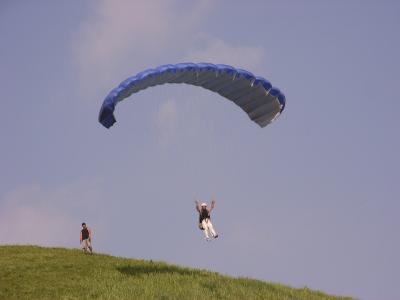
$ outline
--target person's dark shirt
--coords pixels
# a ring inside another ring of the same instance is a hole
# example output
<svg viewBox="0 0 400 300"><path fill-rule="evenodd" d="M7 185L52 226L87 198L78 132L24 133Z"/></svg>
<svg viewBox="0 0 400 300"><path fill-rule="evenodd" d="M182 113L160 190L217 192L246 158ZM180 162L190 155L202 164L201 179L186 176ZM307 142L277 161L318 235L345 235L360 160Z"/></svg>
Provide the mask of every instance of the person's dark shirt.
<svg viewBox="0 0 400 300"><path fill-rule="evenodd" d="M200 224L204 219L210 219L210 214L208 209L207 208L203 208L200 211L199 216L199 220Z"/></svg>
<svg viewBox="0 0 400 300"><path fill-rule="evenodd" d="M89 239L89 230L86 228L85 228L81 230L82 237L82 241L83 240Z"/></svg>

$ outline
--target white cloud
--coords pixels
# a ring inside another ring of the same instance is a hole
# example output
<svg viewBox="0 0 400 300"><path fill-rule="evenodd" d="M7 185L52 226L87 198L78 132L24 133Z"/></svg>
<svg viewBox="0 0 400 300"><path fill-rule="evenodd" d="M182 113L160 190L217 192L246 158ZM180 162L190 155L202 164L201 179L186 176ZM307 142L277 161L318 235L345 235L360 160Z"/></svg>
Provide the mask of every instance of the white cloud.
<svg viewBox="0 0 400 300"><path fill-rule="evenodd" d="M172 100L168 100L161 103L156 115L156 122L159 132L160 142L163 144L167 144L170 140L174 138L176 132L176 128L178 119L178 110L176 102Z"/></svg>
<svg viewBox="0 0 400 300"><path fill-rule="evenodd" d="M156 66L163 63L169 63L171 59L177 59L183 56L184 46L188 41L195 26L209 9L211 1L200 1L195 4L188 4L183 1L168 0L138 1L122 0L117 2L104 0L95 2L93 12L84 23L82 23L72 43L73 57L77 67L78 77L82 86L82 97L92 99L117 84L124 79L143 69Z"/></svg>
<svg viewBox="0 0 400 300"><path fill-rule="evenodd" d="M38 185L24 185L18 187L6 195L0 202L0 243L4 244L34 244L48 246L63 246L72 247L80 245L78 237L80 225L82 220L99 197L99 193L95 184L91 184L85 183L75 183L52 188L44 188Z"/></svg>
<svg viewBox="0 0 400 300"><path fill-rule="evenodd" d="M186 59L190 61L219 63L231 65L235 67L247 69L255 72L261 70L265 52L263 48L259 47L252 47L240 45L236 46L229 44L221 39L204 34L199 34L196 40L197 48L192 50L187 56Z"/></svg>

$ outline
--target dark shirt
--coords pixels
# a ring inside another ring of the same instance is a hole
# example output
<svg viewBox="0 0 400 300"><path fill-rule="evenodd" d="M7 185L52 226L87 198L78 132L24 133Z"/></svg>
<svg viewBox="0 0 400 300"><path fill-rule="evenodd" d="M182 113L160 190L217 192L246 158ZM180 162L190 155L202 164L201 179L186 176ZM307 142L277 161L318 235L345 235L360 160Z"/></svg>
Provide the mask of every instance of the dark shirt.
<svg viewBox="0 0 400 300"><path fill-rule="evenodd" d="M85 229L82 229L81 232L82 236L82 240L90 239L89 238L89 231L86 227Z"/></svg>
<svg viewBox="0 0 400 300"><path fill-rule="evenodd" d="M210 215L209 210L205 208L204 210L203 207L200 211L199 216L199 220L200 224L204 219L210 219Z"/></svg>

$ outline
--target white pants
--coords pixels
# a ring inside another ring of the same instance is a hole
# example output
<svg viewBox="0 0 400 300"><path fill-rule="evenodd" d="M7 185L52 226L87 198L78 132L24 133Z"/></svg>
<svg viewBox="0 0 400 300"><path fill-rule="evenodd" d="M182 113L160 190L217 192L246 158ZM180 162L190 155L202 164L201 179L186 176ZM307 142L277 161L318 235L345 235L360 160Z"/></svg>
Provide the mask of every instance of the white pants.
<svg viewBox="0 0 400 300"><path fill-rule="evenodd" d="M88 239L86 239L82 241L81 244L82 250L87 251L88 251L88 248L91 252L91 241Z"/></svg>
<svg viewBox="0 0 400 300"><path fill-rule="evenodd" d="M212 223L210 219L204 219L202 222L202 226L204 230L204 234L206 239L210 238L209 237L209 232L214 238L216 235L216 233L213 227Z"/></svg>

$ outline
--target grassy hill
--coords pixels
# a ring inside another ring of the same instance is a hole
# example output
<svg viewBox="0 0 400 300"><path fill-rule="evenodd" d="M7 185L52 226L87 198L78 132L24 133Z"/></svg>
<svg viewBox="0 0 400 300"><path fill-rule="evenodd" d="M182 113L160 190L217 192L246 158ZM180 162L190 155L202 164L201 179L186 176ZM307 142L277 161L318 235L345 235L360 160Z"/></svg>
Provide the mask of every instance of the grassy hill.
<svg viewBox="0 0 400 300"><path fill-rule="evenodd" d="M78 250L74 250L59 248L46 248L31 246L0 246L0 299L284 299L351 299L349 298L328 296L320 292L312 291L308 289L295 289L281 285L242 278L233 278L206 271L179 267L160 262L127 259L97 254L91 255L85 255Z"/></svg>

